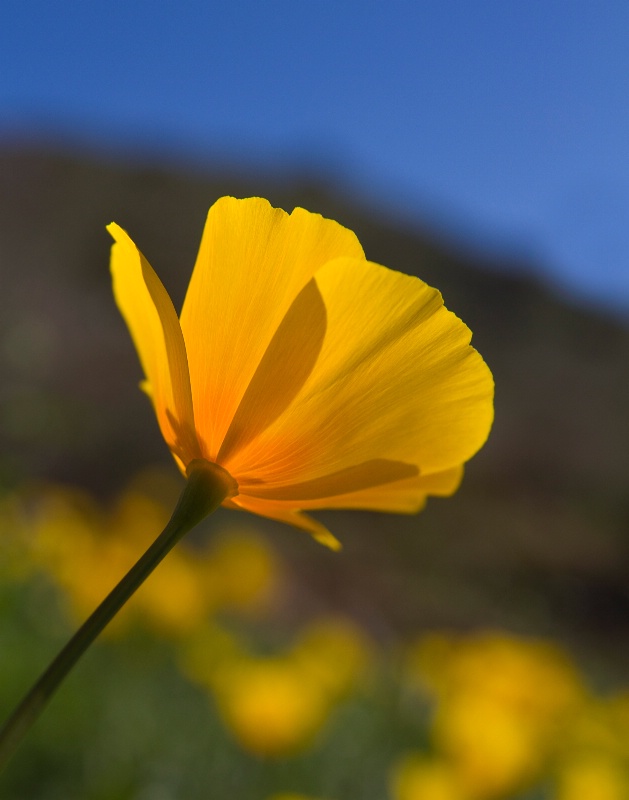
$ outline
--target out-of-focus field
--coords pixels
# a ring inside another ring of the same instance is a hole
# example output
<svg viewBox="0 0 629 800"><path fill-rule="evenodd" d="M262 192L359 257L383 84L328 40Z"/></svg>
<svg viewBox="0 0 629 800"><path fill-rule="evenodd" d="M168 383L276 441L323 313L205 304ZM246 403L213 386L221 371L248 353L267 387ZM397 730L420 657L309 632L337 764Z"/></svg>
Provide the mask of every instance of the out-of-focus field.
<svg viewBox="0 0 629 800"><path fill-rule="evenodd" d="M113 624L59 694L1 782L3 797L72 798L276 798L280 791L304 792L309 797L422 799L527 797L624 798L629 790L629 690L595 688L566 652L550 641L493 631L459 634L432 630L382 642L354 618L330 613L307 614L296 624L287 611L301 587L268 538L243 520L223 517L210 538L204 529L173 551ZM0 665L0 700L6 708L24 687L26 677L88 613L150 542L150 535L167 521L173 485L163 476L144 474L106 508L84 491L60 486L35 486L5 495L2 507L3 559L1 600L3 649Z"/></svg>
<svg viewBox="0 0 629 800"><path fill-rule="evenodd" d="M0 779L0 797L10 800L185 800L197 798L364 800L623 800L629 796L629 587L627 477L629 473L629 330L619 322L561 300L514 265L504 271L332 195L316 184L260 176L183 174L7 148L0 155L0 712L5 714L73 631L160 530L182 485L138 384L141 375L134 350L110 294L106 224L113 219L131 232L180 306L208 206L221 194L267 196L275 205L319 211L356 230L369 258L424 278L442 291L447 306L464 319L496 377L496 425L487 446L470 464L460 493L448 500L433 500L417 518L340 512L320 515L345 545L340 555L328 552L301 533L236 513L220 512L179 545L73 673Z"/></svg>
<svg viewBox="0 0 629 800"><path fill-rule="evenodd" d="M3 797L72 798L244 798L293 796L409 800L469 800L511 797L571 799L625 798L629 792L629 689L596 688L565 650L550 641L489 630L466 633L423 631L394 640L378 641L364 624L341 614L313 613L295 622L287 611L301 587L268 538L253 526L226 516L176 548L135 596L59 694L0 783ZM166 524L173 487L165 476L145 474L105 508L84 491L60 486L35 486L5 495L0 519L5 557L1 574L2 658L0 665L0 701L5 708L23 690L26 677L83 619L151 541L150 533Z"/></svg>

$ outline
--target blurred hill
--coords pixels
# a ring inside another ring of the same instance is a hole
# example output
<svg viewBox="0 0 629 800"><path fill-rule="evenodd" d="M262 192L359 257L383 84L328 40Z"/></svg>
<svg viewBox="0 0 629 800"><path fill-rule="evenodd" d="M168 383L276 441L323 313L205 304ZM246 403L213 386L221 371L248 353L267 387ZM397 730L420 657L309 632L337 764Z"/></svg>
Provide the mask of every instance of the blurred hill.
<svg viewBox="0 0 629 800"><path fill-rule="evenodd" d="M342 555L331 554L290 529L266 526L291 562L301 589L293 613L323 608L351 612L382 636L429 627L505 626L515 631L555 635L587 655L618 666L629 664L629 329L619 321L560 299L533 278L524 265L497 265L464 253L418 227L414 231L346 199L312 177L272 176L218 168L212 172L179 171L5 145L0 153L0 479L9 487L32 477L77 483L107 496L145 465L161 463L174 470L146 400L136 387L141 374L133 347L111 296L108 268L110 240L103 226L114 219L133 235L180 307L209 205L222 194L264 196L287 211L298 205L336 219L356 232L370 259L419 276L442 291L446 304L474 330L473 342L494 371L497 386L495 427L486 448L470 463L461 491L452 500L433 500L418 517L341 513L320 515L346 545Z"/></svg>

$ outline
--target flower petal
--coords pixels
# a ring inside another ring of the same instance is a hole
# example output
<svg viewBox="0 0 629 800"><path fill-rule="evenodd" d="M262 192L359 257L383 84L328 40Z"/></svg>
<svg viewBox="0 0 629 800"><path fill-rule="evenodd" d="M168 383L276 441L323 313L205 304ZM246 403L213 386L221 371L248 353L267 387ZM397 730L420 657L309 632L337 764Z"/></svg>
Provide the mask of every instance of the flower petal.
<svg viewBox="0 0 629 800"><path fill-rule="evenodd" d="M284 507L279 504L245 496L239 495L225 504L231 507L236 507L267 518L284 523L308 532L317 541L333 550L337 551L341 549L341 544L323 524L308 515L304 514L292 507Z"/></svg>
<svg viewBox="0 0 629 800"><path fill-rule="evenodd" d="M319 479L376 459L383 459L417 466L422 477L451 470L469 459L486 440L492 421L493 380L488 368L470 344L471 332L457 317L444 308L440 294L420 280L365 261L339 259L322 266L315 277L328 314L326 336L314 370L288 409L267 429L229 460L225 466L235 475L244 494L249 475L257 479L256 496L278 501L287 487ZM288 372L294 365L285 363Z"/></svg>
<svg viewBox="0 0 629 800"><path fill-rule="evenodd" d="M146 379L141 385L152 400L161 431L181 469L185 472L185 465L200 455L195 429L190 384L185 346L178 318L168 294L150 265L125 231L114 223L106 227L116 242L112 247L111 267L115 299L128 327L136 347Z"/></svg>
<svg viewBox="0 0 629 800"><path fill-rule="evenodd" d="M341 495L349 494L418 476L418 469L415 465L384 459L373 459L319 477L286 486L271 486L243 480L239 488L242 493L250 497L284 501L289 501L300 509L306 501L317 501Z"/></svg>
<svg viewBox="0 0 629 800"><path fill-rule="evenodd" d="M463 475L463 466L458 466L448 470L425 476L418 475L400 480L393 480L347 493L321 493L320 497L301 500L298 505L302 510L331 509L358 509L412 514L424 507L427 496L449 496L457 490ZM290 500L273 499L279 507L295 508L296 503ZM328 475L322 480L328 482ZM283 489L278 489L279 496Z"/></svg>
<svg viewBox="0 0 629 800"><path fill-rule="evenodd" d="M294 300L274 335L243 396L218 453L217 460L220 464L256 437L279 417L298 393L310 375L320 353L326 330L326 310L315 280L311 279ZM291 369L286 369L287 364L291 365Z"/></svg>
<svg viewBox="0 0 629 800"><path fill-rule="evenodd" d="M418 476L403 479L347 494L340 493L324 495L318 499L302 500L299 505L304 509L358 509L412 514L418 512L424 505L428 495L447 496L455 492L459 485L463 474L463 467L459 466L450 470L424 477ZM296 509L294 500L280 501L270 501L245 495L239 495L228 502L229 507L239 508L304 530L311 534L317 541L334 550L342 548L340 542L318 521Z"/></svg>
<svg viewBox="0 0 629 800"><path fill-rule="evenodd" d="M335 222L297 208L289 215L260 198L242 200L226 197L217 201L209 211L199 252L181 315L181 325L187 349L197 429L205 458L215 461L231 422L273 337L294 300L323 264L342 255L364 260L363 251L354 234Z"/></svg>

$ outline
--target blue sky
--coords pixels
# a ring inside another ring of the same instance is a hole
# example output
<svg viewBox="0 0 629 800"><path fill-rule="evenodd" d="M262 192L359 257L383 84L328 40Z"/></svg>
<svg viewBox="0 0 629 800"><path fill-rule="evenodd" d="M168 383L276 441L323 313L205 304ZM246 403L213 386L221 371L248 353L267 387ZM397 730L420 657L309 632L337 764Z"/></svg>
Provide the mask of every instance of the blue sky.
<svg viewBox="0 0 629 800"><path fill-rule="evenodd" d="M550 277L595 300L629 310L629 2L625 0L377 0L232 0L223 3L194 0L46 0L3 0L0 16L0 135L19 129L70 135L77 141L210 161L217 154L278 167L292 163L321 165L344 186L358 191L370 203L396 208L411 219L425 217L475 244L531 256Z"/></svg>

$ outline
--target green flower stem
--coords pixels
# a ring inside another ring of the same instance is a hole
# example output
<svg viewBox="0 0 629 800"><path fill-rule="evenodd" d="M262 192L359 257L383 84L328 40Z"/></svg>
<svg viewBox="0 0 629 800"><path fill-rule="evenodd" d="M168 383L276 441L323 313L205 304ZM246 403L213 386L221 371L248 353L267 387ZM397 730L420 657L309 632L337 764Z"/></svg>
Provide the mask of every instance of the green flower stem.
<svg viewBox="0 0 629 800"><path fill-rule="evenodd" d="M0 770L4 767L21 740L36 720L56 690L80 657L178 541L204 518L215 510L226 499L238 493L236 483L227 472L217 465L203 460L196 460L189 465L187 482L171 518L166 527L144 554L79 629L48 667L26 695L0 731Z"/></svg>

